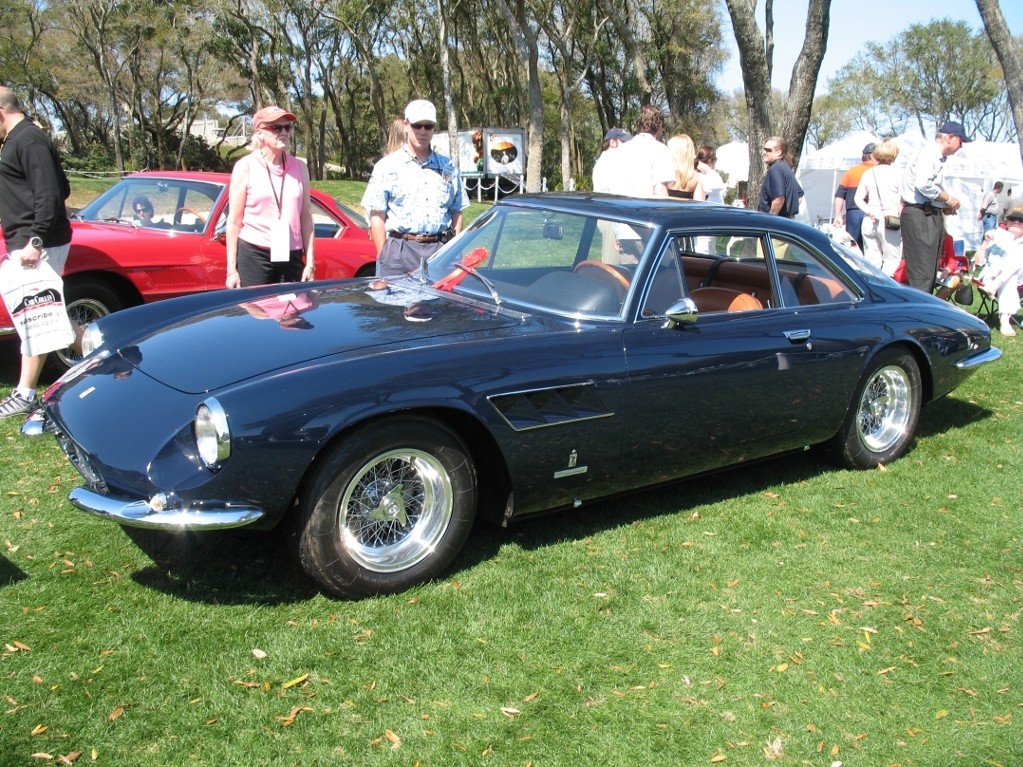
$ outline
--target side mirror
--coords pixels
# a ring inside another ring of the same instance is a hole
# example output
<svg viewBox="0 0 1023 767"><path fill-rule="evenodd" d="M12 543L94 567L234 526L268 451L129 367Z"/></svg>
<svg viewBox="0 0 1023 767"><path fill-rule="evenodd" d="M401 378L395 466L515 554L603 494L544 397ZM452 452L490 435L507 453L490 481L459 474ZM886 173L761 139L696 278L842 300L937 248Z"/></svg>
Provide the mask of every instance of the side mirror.
<svg viewBox="0 0 1023 767"><path fill-rule="evenodd" d="M669 306L665 313L667 318L663 327L666 329L672 329L682 325L691 325L695 324L699 314L696 304L690 297L684 297Z"/></svg>

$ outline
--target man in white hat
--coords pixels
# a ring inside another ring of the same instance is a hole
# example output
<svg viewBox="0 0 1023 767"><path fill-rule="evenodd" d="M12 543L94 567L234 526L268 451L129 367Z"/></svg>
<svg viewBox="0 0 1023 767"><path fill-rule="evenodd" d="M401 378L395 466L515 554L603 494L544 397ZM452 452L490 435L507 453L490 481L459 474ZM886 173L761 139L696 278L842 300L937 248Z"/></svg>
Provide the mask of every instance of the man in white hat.
<svg viewBox="0 0 1023 767"><path fill-rule="evenodd" d="M413 100L405 109L405 142L401 149L385 156L376 163L362 200L370 221L370 235L377 249L377 276L404 275L418 268L423 258L428 257L462 229L462 212L469 204L458 170L448 157L432 150L431 143L437 119L436 108L427 100Z"/></svg>

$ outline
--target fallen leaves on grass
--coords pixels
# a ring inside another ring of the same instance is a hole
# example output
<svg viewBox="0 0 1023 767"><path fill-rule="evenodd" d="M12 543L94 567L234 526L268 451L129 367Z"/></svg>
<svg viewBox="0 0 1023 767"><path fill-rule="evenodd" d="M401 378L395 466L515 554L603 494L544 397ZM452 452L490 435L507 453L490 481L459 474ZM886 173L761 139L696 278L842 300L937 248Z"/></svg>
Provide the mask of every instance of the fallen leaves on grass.
<svg viewBox="0 0 1023 767"><path fill-rule="evenodd" d="M374 746L382 744L385 740L390 743L392 750L396 750L400 748L401 744L401 738L396 733L389 729L387 729L382 737L374 738L369 745Z"/></svg>
<svg viewBox="0 0 1023 767"><path fill-rule="evenodd" d="M309 677L308 672L287 682L282 685L282 689L288 689L295 686L299 685L307 681Z"/></svg>
<svg viewBox="0 0 1023 767"><path fill-rule="evenodd" d="M295 722L299 714L305 712L311 712L313 709L307 706L296 706L291 709L287 715L283 716L277 716L274 718L281 722L284 727L289 727Z"/></svg>

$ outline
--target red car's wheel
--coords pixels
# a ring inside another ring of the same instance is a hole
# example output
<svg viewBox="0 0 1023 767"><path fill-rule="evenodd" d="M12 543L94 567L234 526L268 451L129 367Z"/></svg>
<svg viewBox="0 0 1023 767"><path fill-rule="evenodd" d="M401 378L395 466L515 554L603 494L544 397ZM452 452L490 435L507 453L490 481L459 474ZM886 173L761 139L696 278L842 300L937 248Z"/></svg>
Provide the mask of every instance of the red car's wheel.
<svg viewBox="0 0 1023 767"><path fill-rule="evenodd" d="M84 327L100 318L123 308L125 304L115 291L102 281L94 279L76 279L70 276L66 283L66 305L69 317L73 324ZM55 360L66 369L81 360L81 354L70 346L54 353Z"/></svg>

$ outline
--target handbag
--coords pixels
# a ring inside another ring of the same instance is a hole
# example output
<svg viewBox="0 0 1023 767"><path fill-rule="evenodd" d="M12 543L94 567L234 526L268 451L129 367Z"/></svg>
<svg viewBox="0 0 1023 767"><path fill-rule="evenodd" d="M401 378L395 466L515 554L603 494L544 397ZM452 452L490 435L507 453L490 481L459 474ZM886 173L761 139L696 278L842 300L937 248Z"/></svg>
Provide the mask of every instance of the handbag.
<svg viewBox="0 0 1023 767"><path fill-rule="evenodd" d="M899 216L895 215L886 214L883 216L884 220L884 225L886 229L895 231L901 229L901 221ZM884 211L880 189L876 174L872 174L873 179L878 193L878 203L881 207L883 213Z"/></svg>
<svg viewBox="0 0 1023 767"><path fill-rule="evenodd" d="M972 283L968 281L963 281L956 289L953 295L955 303L968 307L973 305L974 296Z"/></svg>
<svg viewBox="0 0 1023 767"><path fill-rule="evenodd" d="M4 302L22 342L22 354L29 356L41 355L67 347L74 341L75 335L66 310L64 298L64 285L61 277L46 260L39 261L34 267L24 268L12 258L7 258L0 265L0 282Z"/></svg>

